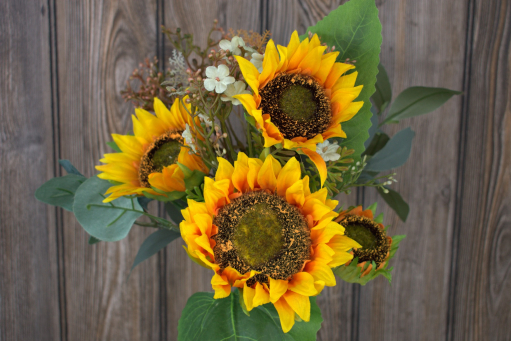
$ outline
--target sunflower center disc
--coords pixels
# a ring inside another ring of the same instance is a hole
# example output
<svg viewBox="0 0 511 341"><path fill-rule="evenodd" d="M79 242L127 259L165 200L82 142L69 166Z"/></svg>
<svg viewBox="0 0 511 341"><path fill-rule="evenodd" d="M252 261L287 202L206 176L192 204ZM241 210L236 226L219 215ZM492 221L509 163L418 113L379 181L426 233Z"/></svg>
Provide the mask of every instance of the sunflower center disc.
<svg viewBox="0 0 511 341"><path fill-rule="evenodd" d="M165 142L154 152L152 157L153 167L156 172L161 172L163 168L172 164L176 163L178 154L179 156L181 146L179 142L175 140L170 140L172 141Z"/></svg>
<svg viewBox="0 0 511 341"><path fill-rule="evenodd" d="M350 225L346 226L345 235L352 239L356 241L361 245L363 249L369 249L373 248L376 243L376 238L365 226L359 225L353 224L355 225Z"/></svg>
<svg viewBox="0 0 511 341"><path fill-rule="evenodd" d="M309 76L301 74L289 74L283 73L276 76L270 81L260 90L261 102L260 107L263 113L270 115L271 122L275 124L286 139L292 139L298 137L303 137L310 139L326 131L330 124L332 116L330 100L322 86L313 78Z"/></svg>
<svg viewBox="0 0 511 341"><path fill-rule="evenodd" d="M280 99L280 106L281 110L285 113L291 118L295 120L305 120L307 121L314 116L314 114L317 109L317 103L314 101L313 94L310 89L300 85L293 85L283 91L282 96Z"/></svg>
<svg viewBox="0 0 511 341"><path fill-rule="evenodd" d="M181 144L183 144L183 140L179 132L172 131L164 134L155 139L153 143L148 146L145 153L141 159L139 170L139 179L141 186L150 187L148 180L149 174L156 172L161 172L163 168L176 163L181 149Z"/></svg>
<svg viewBox="0 0 511 341"><path fill-rule="evenodd" d="M270 194L264 191L245 193L220 209L212 222L218 229L218 233L211 237L216 243L213 249L216 263L223 269L231 267L244 274L252 270L258 271L260 273L250 279L247 285L251 285L256 282L269 284L268 276L274 279L286 279L301 270L305 261L310 260L310 248L311 244L310 233L307 222L299 210L277 195Z"/></svg>
<svg viewBox="0 0 511 341"><path fill-rule="evenodd" d="M250 207L240 220L234 232L233 241L234 246L237 248L239 256L245 260L251 266L256 266L267 261L276 255L282 248L283 244L282 227L276 215L268 204L264 203L260 203Z"/></svg>
<svg viewBox="0 0 511 341"><path fill-rule="evenodd" d="M366 261L374 261L378 266L385 260L390 247L386 235L385 231L379 224L368 218L354 215L348 215L340 221L341 225L345 227L345 235L359 243L363 247L353 250L354 257L358 257L359 263Z"/></svg>

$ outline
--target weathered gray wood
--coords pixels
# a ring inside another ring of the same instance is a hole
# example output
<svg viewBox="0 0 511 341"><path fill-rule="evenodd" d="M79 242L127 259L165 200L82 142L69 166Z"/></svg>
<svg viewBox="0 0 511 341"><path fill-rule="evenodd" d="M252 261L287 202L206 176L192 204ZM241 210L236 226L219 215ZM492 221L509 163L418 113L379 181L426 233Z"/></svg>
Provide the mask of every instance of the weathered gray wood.
<svg viewBox="0 0 511 341"><path fill-rule="evenodd" d="M461 163L463 171L459 176L457 212L453 247L454 253L451 280L449 322L449 338L455 340L509 340L511 333L511 255L511 96L510 74L511 68L511 2L505 1L472 1L469 14L470 21L467 51L469 59L465 69L465 99L463 106Z"/></svg>
<svg viewBox="0 0 511 341"><path fill-rule="evenodd" d="M60 157L71 160L80 171L89 177L98 172L94 168L104 152L112 152L104 143L111 140L111 133L126 133L132 130L131 116L134 112L132 105L124 102L120 94L132 72L144 58L154 56L156 52L156 1L144 2L126 0L117 2L104 1L86 2L57 1L57 25L60 131ZM128 276L134 257L144 239L152 232L135 226L127 238L117 243L99 243L93 246L87 244L88 237L72 214L65 212L62 236L62 257L64 261L61 277L65 291L66 313L66 340L158 340L160 336L160 295L158 275L157 257L150 259L134 270L129 280Z"/></svg>
<svg viewBox="0 0 511 341"><path fill-rule="evenodd" d="M58 340L61 334L60 325L59 294L56 228L56 210L34 199L34 192L42 183L55 175L53 148L52 101L52 64L50 47L49 12L46 1L35 1L29 6L14 0L0 2L0 291L0 340Z"/></svg>

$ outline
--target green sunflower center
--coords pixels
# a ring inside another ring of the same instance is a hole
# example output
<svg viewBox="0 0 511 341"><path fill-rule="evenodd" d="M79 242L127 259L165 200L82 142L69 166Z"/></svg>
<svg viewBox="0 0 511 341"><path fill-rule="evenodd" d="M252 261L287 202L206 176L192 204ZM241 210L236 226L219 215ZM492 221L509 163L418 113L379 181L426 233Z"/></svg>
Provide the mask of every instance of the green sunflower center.
<svg viewBox="0 0 511 341"><path fill-rule="evenodd" d="M260 203L251 207L243 216L238 223L233 236L233 244L238 250L239 255L251 266L257 265L266 262L277 254L283 247L282 225L278 220L277 216L269 205L265 203Z"/></svg>
<svg viewBox="0 0 511 341"><path fill-rule="evenodd" d="M356 241L361 245L363 249L370 249L374 247L376 243L376 238L372 232L364 226L355 224L346 226L345 235L352 239Z"/></svg>
<svg viewBox="0 0 511 341"><path fill-rule="evenodd" d="M264 115L267 114L271 117L271 122L276 125L279 130L286 139L292 139L298 137L304 137L310 139L326 131L330 124L332 115L330 98L326 95L325 89L313 78L307 75L299 74L289 74L283 73L276 76L263 87L260 91L261 101L260 107Z"/></svg>
<svg viewBox="0 0 511 341"><path fill-rule="evenodd" d="M263 191L245 193L220 209L213 222L218 228L218 233L211 237L216 243L214 248L215 262L223 269L229 266L243 274L253 270L261 272L249 280L251 285L257 281L261 283L268 283L268 276L274 279L286 279L301 270L305 261L310 259L310 233L307 222L299 210L277 195L270 194Z"/></svg>
<svg viewBox="0 0 511 341"><path fill-rule="evenodd" d="M379 266L386 258L390 247L388 243L385 231L379 224L368 218L354 215L348 215L340 221L341 225L345 227L345 235L359 243L363 247L353 250L354 256L358 258L359 263L366 261L374 261Z"/></svg>
<svg viewBox="0 0 511 341"><path fill-rule="evenodd" d="M317 103L314 101L313 94L310 89L300 85L293 85L284 90L280 99L280 106L281 110L285 113L291 118L295 120L309 120L313 117L315 112L317 109Z"/></svg>
<svg viewBox="0 0 511 341"><path fill-rule="evenodd" d="M177 163L178 156L181 150L181 146L184 142L180 132L174 131L170 131L158 137L147 147L145 152L141 159L139 169L139 179L141 186L150 188L148 180L149 174L156 172L162 172L163 168L171 165Z"/></svg>
<svg viewBox="0 0 511 341"><path fill-rule="evenodd" d="M152 158L153 167L156 172L161 172L163 168L168 166L177 162L177 158L180 152L181 146L179 142L175 140L171 140L166 142L165 142L154 151Z"/></svg>

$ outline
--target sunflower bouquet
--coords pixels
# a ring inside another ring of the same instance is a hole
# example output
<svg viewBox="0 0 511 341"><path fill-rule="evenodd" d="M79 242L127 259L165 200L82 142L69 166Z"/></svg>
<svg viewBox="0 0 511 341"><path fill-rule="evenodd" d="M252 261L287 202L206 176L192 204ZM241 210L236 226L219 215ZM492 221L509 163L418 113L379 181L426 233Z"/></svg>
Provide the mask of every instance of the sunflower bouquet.
<svg viewBox="0 0 511 341"><path fill-rule="evenodd" d="M105 154L96 168L100 173L87 179L67 160L59 161L69 174L49 180L35 192L38 200L70 210L90 236L89 244L122 240L135 225L156 229L142 245L134 261L133 268L181 236L186 245L184 249L192 261L212 271L211 285L214 293L197 293L190 297L179 321L179 340L224 340L232 338L314 340L322 320L315 298L326 287L335 286L338 279L363 285L381 275L391 281L390 262L404 236L388 236L382 214L376 215L376 203L365 209L353 202L349 195L355 187L374 187L402 220L406 220L409 208L400 195L388 187L397 180L392 170L402 165L409 156L414 133L408 128L390 137L381 130L383 125L433 111L458 92L446 89L418 87L406 89L392 102L391 87L384 68L379 63L381 28L374 0L352 0L332 12L301 36L295 30L286 46L276 45L269 32L225 31L214 24L209 35L206 50L194 44L192 35L162 28L174 47L167 71L159 70L157 61L147 61L135 70L122 96L134 104L133 133L125 135L113 134L113 141L108 143L114 152ZM147 206L150 201L162 202L168 215L161 217L149 213Z"/></svg>

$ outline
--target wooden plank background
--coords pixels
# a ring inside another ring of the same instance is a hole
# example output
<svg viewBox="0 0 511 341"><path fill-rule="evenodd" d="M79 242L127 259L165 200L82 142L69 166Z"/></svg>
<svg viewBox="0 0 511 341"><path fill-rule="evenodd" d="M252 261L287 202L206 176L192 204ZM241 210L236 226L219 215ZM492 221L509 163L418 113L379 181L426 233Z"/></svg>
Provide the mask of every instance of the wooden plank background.
<svg viewBox="0 0 511 341"><path fill-rule="evenodd" d="M124 103L119 93L133 69L147 56L167 60L170 50L159 28L161 24L193 33L198 41L205 45L205 34L216 17L221 26L260 31L270 29L276 42L284 45L295 28L300 34L344 0L242 0L147 0L90 1L38 0L31 1L3 0L0 8L0 340L177 340L177 322L188 297L197 291L210 291L211 273L191 263L181 248L182 241L175 242L126 277L139 246L151 231L135 227L124 241L87 245L87 236L71 214L35 201L33 195L37 187L51 177L61 175L57 159L70 159L87 177L92 175L111 133L124 133L131 129L131 104ZM412 155L408 163L398 170L397 188L412 206L408 221L403 224L371 189L357 191L358 201L368 205L377 200L392 234L408 234L393 262L395 269L392 287L382 277L363 287L345 283L325 290L318 300L324 319L318 340L511 340L511 317L511 4L509 0L376 0L383 27L382 63L386 66L395 94L412 85L445 87L465 92L432 114L407 120L386 130L391 135L409 124L416 133ZM161 213L161 208L153 204L152 211ZM354 195L345 203L354 204Z"/></svg>

